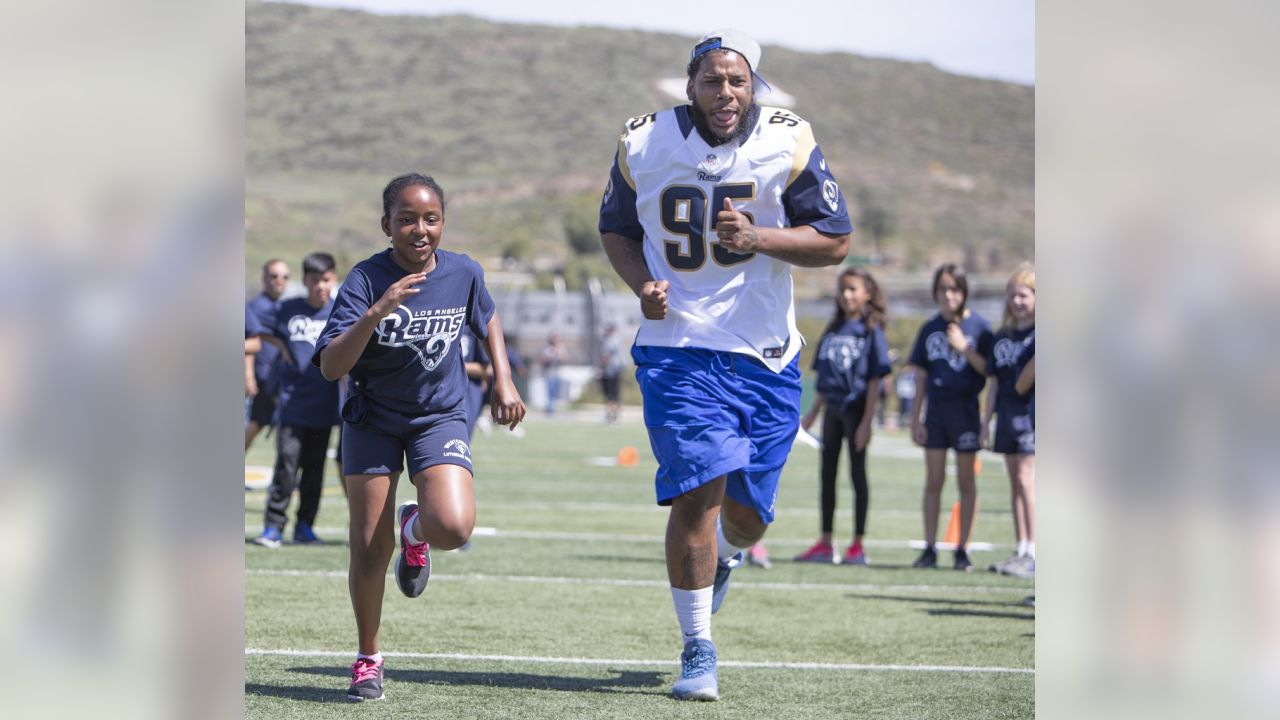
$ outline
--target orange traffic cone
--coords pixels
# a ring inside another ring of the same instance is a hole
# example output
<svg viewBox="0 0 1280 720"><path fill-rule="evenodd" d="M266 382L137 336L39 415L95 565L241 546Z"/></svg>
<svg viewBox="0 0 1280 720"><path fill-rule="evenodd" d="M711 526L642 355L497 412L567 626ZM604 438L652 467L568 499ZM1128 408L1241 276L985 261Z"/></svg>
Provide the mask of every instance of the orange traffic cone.
<svg viewBox="0 0 1280 720"><path fill-rule="evenodd" d="M958 546L960 539L960 522L961 504L957 501L952 508L948 525L944 534L943 542L951 545Z"/></svg>
<svg viewBox="0 0 1280 720"><path fill-rule="evenodd" d="M617 456L617 462L619 466L626 467L636 466L638 462L638 452L636 448L631 446L627 446L620 449Z"/></svg>

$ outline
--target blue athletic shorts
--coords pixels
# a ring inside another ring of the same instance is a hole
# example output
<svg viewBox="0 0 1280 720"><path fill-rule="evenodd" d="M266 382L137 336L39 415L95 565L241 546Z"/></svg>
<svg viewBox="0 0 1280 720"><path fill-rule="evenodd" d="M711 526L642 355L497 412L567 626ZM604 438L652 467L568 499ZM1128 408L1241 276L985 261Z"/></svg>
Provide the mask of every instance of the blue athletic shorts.
<svg viewBox="0 0 1280 720"><path fill-rule="evenodd" d="M996 428L993 448L995 452L1005 454L1035 454L1035 440L1034 417L1030 414L1015 415L998 412L996 416Z"/></svg>
<svg viewBox="0 0 1280 720"><path fill-rule="evenodd" d="M929 396L926 408L925 426L928 435L925 448L934 449L953 449L957 452L971 453L979 450L980 417L977 396Z"/></svg>
<svg viewBox="0 0 1280 720"><path fill-rule="evenodd" d="M799 426L801 387L798 357L779 373L774 373L760 361L745 354L689 348L633 346L632 353L643 398L645 423L659 468L655 478L656 501L661 505L670 505L672 499L723 475L727 475L726 494L738 503L754 508L764 523L773 522L778 480Z"/></svg>
<svg viewBox="0 0 1280 720"><path fill-rule="evenodd" d="M389 428L368 420L358 423L344 422L341 432L341 460L344 475L359 474L363 475L398 474L403 468L407 456L410 478L430 467L442 464L451 464L464 467L468 472L474 473L469 445L469 429L465 421L452 418L424 426L404 426Z"/></svg>

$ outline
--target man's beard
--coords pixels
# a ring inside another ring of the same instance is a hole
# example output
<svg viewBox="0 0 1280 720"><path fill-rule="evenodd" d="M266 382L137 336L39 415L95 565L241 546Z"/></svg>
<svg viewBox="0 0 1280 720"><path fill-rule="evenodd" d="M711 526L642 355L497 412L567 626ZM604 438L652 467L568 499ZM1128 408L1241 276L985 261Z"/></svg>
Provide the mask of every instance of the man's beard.
<svg viewBox="0 0 1280 720"><path fill-rule="evenodd" d="M691 100L692 118L695 127L703 138L710 146L715 147L736 140L740 145L755 126L759 113L759 108L753 97L745 112L740 114L739 121L732 134L723 138L717 136L710 130L707 120L708 112L700 106L696 99Z"/></svg>

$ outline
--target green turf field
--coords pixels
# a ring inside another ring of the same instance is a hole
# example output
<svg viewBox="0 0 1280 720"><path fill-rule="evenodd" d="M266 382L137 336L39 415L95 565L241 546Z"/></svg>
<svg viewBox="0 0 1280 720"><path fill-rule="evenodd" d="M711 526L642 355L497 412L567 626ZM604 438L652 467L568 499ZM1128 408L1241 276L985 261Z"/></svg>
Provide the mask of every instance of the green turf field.
<svg viewBox="0 0 1280 720"><path fill-rule="evenodd" d="M665 574L662 541L667 511L652 504L654 464L641 423L606 427L586 420L547 420L534 414L522 439L500 430L474 440L478 526L470 551L432 554L433 576L423 597L411 600L401 596L389 574L383 618L386 701L353 704L344 699L356 638L346 587L345 502L330 464L318 527L326 546L271 549L245 544L246 717L539 718L1031 718L1034 714L1034 610L1021 603L1033 591L1031 582L985 572L986 566L1009 555L1012 538L1007 481L999 457L985 454L979 481L980 516L972 541L993 543L994 550L972 552L974 572L911 569L916 553L906 542L921 537L919 506L924 459L901 433L879 433L872 443L868 567L816 566L789 562L818 536L818 451L797 445L782 480L776 521L765 539L775 565L734 571L730 594L712 626L720 658L720 702L687 704L669 698L681 648ZM850 541L852 491L842 471L835 528L840 550ZM246 492L245 541L261 531L264 492ZM630 468L592 464L628 445L639 448L640 463ZM259 438L246 462L270 466L274 456L271 441ZM942 530L956 494L950 478L943 496ZM402 480L398 496L412 497L412 485ZM940 563L950 566L950 552L940 552Z"/></svg>

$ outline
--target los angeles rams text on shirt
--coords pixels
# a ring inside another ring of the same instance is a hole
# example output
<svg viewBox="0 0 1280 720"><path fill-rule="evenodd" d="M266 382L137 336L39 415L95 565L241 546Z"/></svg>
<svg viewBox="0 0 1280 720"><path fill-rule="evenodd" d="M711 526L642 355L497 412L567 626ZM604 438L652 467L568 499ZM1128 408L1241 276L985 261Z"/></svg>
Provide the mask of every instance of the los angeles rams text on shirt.
<svg viewBox="0 0 1280 720"><path fill-rule="evenodd" d="M376 330L378 344L389 347L412 347L427 371L433 370L442 361L457 338L466 319L466 307L429 309L414 311L401 304L397 309L383 318L379 323Z"/></svg>

